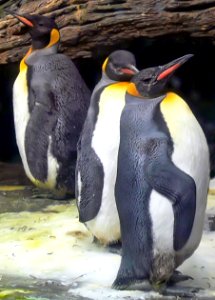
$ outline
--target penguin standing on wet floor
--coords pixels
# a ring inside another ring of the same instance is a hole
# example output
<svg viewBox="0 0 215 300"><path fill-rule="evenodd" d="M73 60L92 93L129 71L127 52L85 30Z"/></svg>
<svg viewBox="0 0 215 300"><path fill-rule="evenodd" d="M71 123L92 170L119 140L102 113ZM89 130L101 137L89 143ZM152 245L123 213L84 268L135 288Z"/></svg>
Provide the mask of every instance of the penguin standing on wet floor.
<svg viewBox="0 0 215 300"><path fill-rule="evenodd" d="M208 147L205 136L198 122L186 102L175 93L165 93L165 86L173 72L189 59L193 55L186 55L163 66L146 69L134 76L127 90L126 103L121 116L120 125L120 143L118 157L118 165L115 192L115 197L121 225L122 257L120 268L113 286L118 289L128 289L139 285L143 288L158 287L170 280L175 281L185 279L174 271L186 259L191 256L198 246L202 235L209 179L209 156Z"/></svg>
<svg viewBox="0 0 215 300"><path fill-rule="evenodd" d="M14 118L17 143L26 174L28 177L36 186L52 190L58 197L62 197L67 194L74 195L75 189L75 167L77 155L76 146L86 115L90 99L90 93L87 87L74 64L67 56L57 53L58 46L60 41L60 32L53 18L38 15L20 14L9 12L27 27L32 40L32 44L28 52L22 60L20 64L20 71L13 88L13 98Z"/></svg>
<svg viewBox="0 0 215 300"><path fill-rule="evenodd" d="M87 225L88 228L101 243L106 245L120 240L120 230L119 219L115 203L114 190L117 166L117 159L119 143L119 132L120 116L125 103L125 95L127 87L132 76L137 72L135 58L129 51L119 50L113 52L105 61L102 68L102 78L95 88L93 92L87 116L78 146L78 153L76 179L76 196L79 212L79 220Z"/></svg>

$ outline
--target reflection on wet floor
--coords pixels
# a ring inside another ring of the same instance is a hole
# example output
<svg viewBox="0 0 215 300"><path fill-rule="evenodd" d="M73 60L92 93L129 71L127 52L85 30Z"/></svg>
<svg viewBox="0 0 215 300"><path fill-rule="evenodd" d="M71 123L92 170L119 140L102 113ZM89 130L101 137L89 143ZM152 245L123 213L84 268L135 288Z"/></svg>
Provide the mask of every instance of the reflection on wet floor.
<svg viewBox="0 0 215 300"><path fill-rule="evenodd" d="M11 163L6 163L0 162L0 185L26 185L31 185L30 181L28 179L25 174L23 167L21 163L15 163L17 164Z"/></svg>

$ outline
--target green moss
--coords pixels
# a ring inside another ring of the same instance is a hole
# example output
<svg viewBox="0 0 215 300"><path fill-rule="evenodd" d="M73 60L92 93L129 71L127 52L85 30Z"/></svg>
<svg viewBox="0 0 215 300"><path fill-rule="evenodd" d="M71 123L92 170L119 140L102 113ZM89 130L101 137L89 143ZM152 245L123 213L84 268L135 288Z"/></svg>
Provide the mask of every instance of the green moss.
<svg viewBox="0 0 215 300"><path fill-rule="evenodd" d="M24 291L23 291L20 293L16 291L11 290L9 294L8 292L10 291L8 289L7 291L0 292L0 299L11 300L48 300L50 299L46 298L28 296L23 295Z"/></svg>
<svg viewBox="0 0 215 300"><path fill-rule="evenodd" d="M0 299L10 299L12 297L17 300L18 299L28 299L22 294L29 294L30 292L31 291L27 291L22 289L0 289ZM23 295L20 295L21 294ZM15 297L17 298L14 298Z"/></svg>
<svg viewBox="0 0 215 300"><path fill-rule="evenodd" d="M21 191L25 189L25 186L17 186L19 185L15 186L3 185L0 185L0 191L6 192L11 191Z"/></svg>
<svg viewBox="0 0 215 300"><path fill-rule="evenodd" d="M23 296L25 297L16 298L16 300L48 300L50 299L38 297L29 297Z"/></svg>

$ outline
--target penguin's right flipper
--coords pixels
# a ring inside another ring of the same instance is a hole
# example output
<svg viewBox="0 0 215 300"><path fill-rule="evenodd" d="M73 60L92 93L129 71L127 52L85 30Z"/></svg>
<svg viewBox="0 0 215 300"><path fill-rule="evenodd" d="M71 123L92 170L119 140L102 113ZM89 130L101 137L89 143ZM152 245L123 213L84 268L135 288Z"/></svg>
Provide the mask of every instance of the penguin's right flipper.
<svg viewBox="0 0 215 300"><path fill-rule="evenodd" d="M86 152L81 150L81 138L78 143L78 155L76 169L76 196L79 212L79 221L83 223L94 219L100 209L103 189L103 185L104 175L103 167L98 156L97 156L95 152L92 148L88 149L90 151Z"/></svg>
<svg viewBox="0 0 215 300"><path fill-rule="evenodd" d="M192 228L194 220L196 208L196 185L193 179L188 175L175 166L168 158L163 156L151 159L149 159L147 164L145 170L144 170L147 182L151 185L154 190L166 197L171 201L173 205L174 215L174 246L175 252L179 250L184 246L188 239L190 235Z"/></svg>

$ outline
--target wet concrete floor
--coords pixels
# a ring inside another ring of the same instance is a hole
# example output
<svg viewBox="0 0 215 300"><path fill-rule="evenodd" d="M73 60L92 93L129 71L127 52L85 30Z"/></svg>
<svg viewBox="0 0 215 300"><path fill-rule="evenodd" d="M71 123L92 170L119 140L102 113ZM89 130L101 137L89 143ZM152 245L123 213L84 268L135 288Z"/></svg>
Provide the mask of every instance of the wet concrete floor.
<svg viewBox="0 0 215 300"><path fill-rule="evenodd" d="M111 285L116 276L120 261L120 255L108 252L104 247L93 244L93 238L84 225L79 223L77 209L74 201L55 201L47 198L37 199L39 191L31 186L9 185L5 182L0 187L0 299L39 300L101 299L105 300L116 299L184 299L173 296L162 296L155 292L131 291L116 291L111 289ZM183 263L180 269L183 273L191 276L195 279L180 284L185 290L194 287L202 289L194 295L192 299L215 299L215 230L210 232L207 220L201 244L193 256ZM213 188L208 198L207 216L215 216L215 192Z"/></svg>

